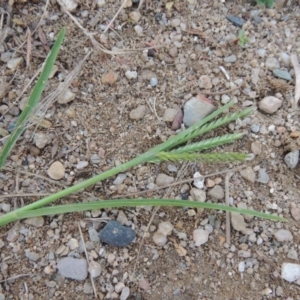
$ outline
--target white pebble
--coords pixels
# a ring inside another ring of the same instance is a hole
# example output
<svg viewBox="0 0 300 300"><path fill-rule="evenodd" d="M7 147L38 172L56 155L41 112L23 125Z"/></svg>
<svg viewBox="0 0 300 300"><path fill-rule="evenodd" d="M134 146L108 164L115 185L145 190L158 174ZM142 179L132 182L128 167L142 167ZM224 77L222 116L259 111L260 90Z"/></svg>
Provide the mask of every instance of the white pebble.
<svg viewBox="0 0 300 300"><path fill-rule="evenodd" d="M199 246L206 243L208 241L209 233L206 231L202 229L197 229L193 231L193 239L195 243L195 246Z"/></svg>
<svg viewBox="0 0 300 300"><path fill-rule="evenodd" d="M199 189L203 189L204 187L204 178L199 172L195 172L193 176L194 179L195 177L195 179L193 183L195 187Z"/></svg>
<svg viewBox="0 0 300 300"><path fill-rule="evenodd" d="M136 25L135 27L134 25L134 29L137 35L140 36L143 34L143 29L140 25Z"/></svg>
<svg viewBox="0 0 300 300"><path fill-rule="evenodd" d="M153 236L153 242L158 246L163 247L167 242L167 237L163 234L159 232L155 232Z"/></svg>
<svg viewBox="0 0 300 300"><path fill-rule="evenodd" d="M88 162L86 161L79 161L76 166L77 169L82 169L88 166Z"/></svg>
<svg viewBox="0 0 300 300"><path fill-rule="evenodd" d="M282 278L290 282L293 282L299 279L300 279L300 265L291 263L283 263L282 265L281 272Z"/></svg>
<svg viewBox="0 0 300 300"><path fill-rule="evenodd" d="M126 70L125 76L129 79L133 79L137 78L137 72L136 71L132 71L128 70L127 72Z"/></svg>
<svg viewBox="0 0 300 300"><path fill-rule="evenodd" d="M243 261L239 263L238 268L239 272L242 273L245 271L245 261L244 263Z"/></svg>
<svg viewBox="0 0 300 300"><path fill-rule="evenodd" d="M18 58L13 58L9 59L9 61L7 63L7 67L12 70L15 70L23 61L24 60L23 57L16 57Z"/></svg>
<svg viewBox="0 0 300 300"><path fill-rule="evenodd" d="M67 11L72 12L77 8L78 3L76 1L72 0L61 0L61 2L66 9Z"/></svg>

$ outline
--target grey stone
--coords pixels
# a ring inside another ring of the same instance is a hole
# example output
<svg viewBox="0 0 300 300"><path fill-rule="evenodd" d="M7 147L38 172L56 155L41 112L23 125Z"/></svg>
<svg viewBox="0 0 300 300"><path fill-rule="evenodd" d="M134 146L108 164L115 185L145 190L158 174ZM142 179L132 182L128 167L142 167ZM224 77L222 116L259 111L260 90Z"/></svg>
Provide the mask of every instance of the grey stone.
<svg viewBox="0 0 300 300"><path fill-rule="evenodd" d="M298 260L298 254L296 250L294 249L290 249L287 254L287 257L294 260Z"/></svg>
<svg viewBox="0 0 300 300"><path fill-rule="evenodd" d="M73 279L76 280L81 281L86 279L88 275L88 265L86 260L84 259L77 259L70 257L65 257L60 260L57 265L58 270L61 275L67 278Z"/></svg>
<svg viewBox="0 0 300 300"><path fill-rule="evenodd" d="M120 300L125 300L129 297L130 293L130 289L129 288L125 286L122 290L120 297Z"/></svg>
<svg viewBox="0 0 300 300"><path fill-rule="evenodd" d="M183 120L184 124L188 127L193 125L201 120L211 113L217 108L206 98L203 96L199 95L196 97L194 97L187 101L184 106L184 115Z"/></svg>
<svg viewBox="0 0 300 300"><path fill-rule="evenodd" d="M158 174L158 175L156 179L156 183L158 186L162 186L173 183L174 182L174 178L165 174L162 173Z"/></svg>
<svg viewBox="0 0 300 300"><path fill-rule="evenodd" d="M232 55L225 57L224 60L226 63L232 63L237 61L237 59L236 55Z"/></svg>
<svg viewBox="0 0 300 300"><path fill-rule="evenodd" d="M260 125L252 124L250 128L251 130L251 132L256 133L258 133L260 130Z"/></svg>
<svg viewBox="0 0 300 300"><path fill-rule="evenodd" d="M176 109L172 108L167 108L164 113L164 117L163 118L165 122L173 122L178 112Z"/></svg>
<svg viewBox="0 0 300 300"><path fill-rule="evenodd" d="M223 199L225 195L224 192L223 188L219 185L215 185L208 193L209 196L215 199L219 200Z"/></svg>
<svg viewBox="0 0 300 300"><path fill-rule="evenodd" d="M154 77L150 79L150 85L153 87L157 86L158 82L158 81L156 77Z"/></svg>
<svg viewBox="0 0 300 300"><path fill-rule="evenodd" d="M141 105L139 106L135 109L133 109L130 113L130 119L137 120L139 120L143 118L146 110L146 106L145 105Z"/></svg>
<svg viewBox="0 0 300 300"><path fill-rule="evenodd" d="M282 104L282 100L277 98L273 96L268 96L264 98L258 103L259 108L266 113L271 114L275 113L281 106Z"/></svg>
<svg viewBox="0 0 300 300"><path fill-rule="evenodd" d="M34 261L38 261L36 260L40 259L40 255L39 254L35 252L31 252L31 251L27 249L26 251L25 249L25 255L29 260Z"/></svg>
<svg viewBox="0 0 300 300"><path fill-rule="evenodd" d="M282 242L291 241L293 240L293 236L290 231L284 229L281 229L277 230L274 234L274 236L278 242Z"/></svg>
<svg viewBox="0 0 300 300"><path fill-rule="evenodd" d="M177 167L174 165L168 164L168 166L167 167L169 172L172 172L177 173L178 171Z"/></svg>
<svg viewBox="0 0 300 300"><path fill-rule="evenodd" d="M292 78L289 72L285 71L286 70L274 69L273 71L273 75L278 78L283 79L287 81L293 80L292 79Z"/></svg>
<svg viewBox="0 0 300 300"><path fill-rule="evenodd" d="M240 17L229 14L228 14L226 18L227 18L228 22L229 21L234 25L238 27L242 27L244 25L245 21L241 18Z"/></svg>
<svg viewBox="0 0 300 300"><path fill-rule="evenodd" d="M292 169L296 167L298 163L299 159L299 150L295 150L297 151L289 152L289 153L285 155L284 160L284 161L288 167Z"/></svg>
<svg viewBox="0 0 300 300"><path fill-rule="evenodd" d="M279 69L280 67L280 65L278 59L274 57L269 57L266 59L266 63L265 64L267 69L270 70Z"/></svg>
<svg viewBox="0 0 300 300"><path fill-rule="evenodd" d="M123 173L119 173L116 178L113 182L114 185L118 185L123 183L127 176L125 176L127 175Z"/></svg>
<svg viewBox="0 0 300 300"><path fill-rule="evenodd" d="M206 243L207 242L209 237L209 233L205 230L201 229L197 229L193 231L193 239L195 243L195 246L199 246Z"/></svg>
<svg viewBox="0 0 300 300"><path fill-rule="evenodd" d="M91 227L88 230L90 240L94 242L99 242L100 240L98 233L95 228Z"/></svg>
<svg viewBox="0 0 300 300"><path fill-rule="evenodd" d="M268 183L270 179L268 173L267 175L266 169L262 168L259 171L258 177L256 181L261 183L266 184Z"/></svg>
<svg viewBox="0 0 300 300"><path fill-rule="evenodd" d="M122 226L119 222L111 220L106 225L100 232L99 235L100 239L105 243L114 246L123 247L128 245L135 239L136 235L135 231L132 229L128 227L124 226Z"/></svg>

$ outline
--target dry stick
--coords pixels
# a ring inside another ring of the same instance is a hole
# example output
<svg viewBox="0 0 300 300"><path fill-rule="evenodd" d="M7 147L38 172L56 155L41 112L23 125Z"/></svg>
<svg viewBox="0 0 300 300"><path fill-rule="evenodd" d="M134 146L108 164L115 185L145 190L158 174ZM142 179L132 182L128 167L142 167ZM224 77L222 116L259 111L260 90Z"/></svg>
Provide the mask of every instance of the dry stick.
<svg viewBox="0 0 300 300"><path fill-rule="evenodd" d="M191 182L195 180L195 178L190 178L184 180L178 181L174 183L159 187L155 189L138 192L128 194L120 195L112 197L113 199L116 198L123 198L130 197L142 194L149 192L154 192L163 189L175 186L180 184L187 183ZM203 178L206 178L215 176L223 174L230 172L234 172L242 168L243 168L247 167L244 165L242 165L233 169L227 169L223 171L213 173L206 175L202 175Z"/></svg>
<svg viewBox="0 0 300 300"><path fill-rule="evenodd" d="M297 105L300 98L300 66L298 60L297 54L296 53L292 53L291 56L291 62L293 66L295 73L295 91L294 98L292 102L292 108L295 109L297 108Z"/></svg>
<svg viewBox="0 0 300 300"><path fill-rule="evenodd" d="M53 184L55 184L61 187L64 187L64 185L54 180L52 180L44 176L36 174L30 172L22 171L18 171L19 173L32 176L45 180ZM14 172L15 170L8 167L4 167L3 170L10 171L10 172Z"/></svg>
<svg viewBox="0 0 300 300"><path fill-rule="evenodd" d="M117 51L116 50L112 51L106 49L101 46L100 43L93 37L98 33L91 33L84 28L70 12L66 10L64 4L60 1L62 0L57 0L58 2L61 6L64 11L72 20L82 31L91 41L93 45L98 51L103 52L107 54L114 55L121 54L125 54L129 52L135 52L145 50L143 49L125 49Z"/></svg>
<svg viewBox="0 0 300 300"><path fill-rule="evenodd" d="M6 279L0 281L0 283L7 282L13 280L15 280L19 278L28 276L30 277L39 276L39 274L18 274L20 275L16 275Z"/></svg>
<svg viewBox="0 0 300 300"><path fill-rule="evenodd" d="M81 239L83 244L84 251L85 253L86 259L89 265L89 260L87 251L84 239L81 228L79 223L77 223L80 234ZM96 299L98 298L94 282L91 271L90 274L90 278L92 285L94 294Z"/></svg>
<svg viewBox="0 0 300 300"><path fill-rule="evenodd" d="M115 15L109 23L105 29L103 33L104 34L105 34L107 30L108 30L115 20L121 11L127 3L127 0L124 0L122 4L119 9Z"/></svg>
<svg viewBox="0 0 300 300"><path fill-rule="evenodd" d="M1 195L0 196L0 202L2 198L3 199L8 198L21 197L31 197L44 196L48 196L54 193L19 193L17 194Z"/></svg>
<svg viewBox="0 0 300 300"><path fill-rule="evenodd" d="M230 206L229 199L229 181L234 172L230 171L226 174L225 179L225 201L226 205ZM230 244L230 239L231 241L230 234L230 212L228 211L226 211L226 242L229 246Z"/></svg>

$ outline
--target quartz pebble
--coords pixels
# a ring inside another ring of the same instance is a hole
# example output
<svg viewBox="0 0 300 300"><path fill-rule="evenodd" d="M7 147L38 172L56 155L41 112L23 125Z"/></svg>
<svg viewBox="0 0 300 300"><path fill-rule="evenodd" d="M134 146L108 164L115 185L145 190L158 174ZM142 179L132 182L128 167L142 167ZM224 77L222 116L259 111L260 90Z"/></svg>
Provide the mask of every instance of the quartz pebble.
<svg viewBox="0 0 300 300"><path fill-rule="evenodd" d="M134 29L137 35L140 36L143 34L143 28L139 25L135 25Z"/></svg>
<svg viewBox="0 0 300 300"><path fill-rule="evenodd" d="M142 16L140 12L138 11L131 11L133 12L129 13L129 16L131 20L135 23L136 23L140 20Z"/></svg>
<svg viewBox="0 0 300 300"><path fill-rule="evenodd" d="M125 300L129 297L130 293L130 289L128 287L124 287L122 290L120 297L120 300Z"/></svg>
<svg viewBox="0 0 300 300"><path fill-rule="evenodd" d="M34 142L36 146L40 149L43 149L46 145L50 143L51 141L50 137L46 134L41 132L42 133L35 133L34 138Z"/></svg>
<svg viewBox="0 0 300 300"><path fill-rule="evenodd" d="M266 113L271 114L275 113L281 106L282 104L282 100L277 98L273 96L267 96L260 101L258 105L260 109L261 110Z"/></svg>
<svg viewBox="0 0 300 300"><path fill-rule="evenodd" d="M204 178L199 172L195 172L193 176L194 180L195 179L193 183L195 187L199 189L203 189L204 187Z"/></svg>
<svg viewBox="0 0 300 300"><path fill-rule="evenodd" d="M274 77L275 77L286 80L287 81L293 80L292 79L292 78L289 72L285 71L286 70L274 69L273 72Z"/></svg>
<svg viewBox="0 0 300 300"><path fill-rule="evenodd" d="M88 166L89 162L88 164L88 161L79 161L76 166L76 169L80 170L83 169Z"/></svg>
<svg viewBox="0 0 300 300"><path fill-rule="evenodd" d="M224 62L229 63L233 63L237 61L237 59L236 55L231 55L229 56L228 56L224 58Z"/></svg>
<svg viewBox="0 0 300 300"><path fill-rule="evenodd" d="M137 77L137 72L135 71L131 71L129 70L125 72L125 74L126 78L131 80L132 79L138 78Z"/></svg>
<svg viewBox="0 0 300 300"><path fill-rule="evenodd" d="M65 257L60 260L57 265L58 270L61 275L67 278L73 279L76 280L81 281L86 279L88 275L88 265L86 260L84 259L77 259L70 257Z"/></svg>
<svg viewBox="0 0 300 300"><path fill-rule="evenodd" d="M29 218L24 221L24 223L25 223L29 225L31 225L35 227L39 228L43 227L44 223L44 218L42 217L31 217L33 218Z"/></svg>
<svg viewBox="0 0 300 300"><path fill-rule="evenodd" d="M280 229L274 233L274 236L278 242L282 242L291 241L293 240L293 236L289 230L281 229Z"/></svg>
<svg viewBox="0 0 300 300"><path fill-rule="evenodd" d="M114 72L113 71L109 71L108 73L103 74L101 80L102 84L107 85L114 85L112 84L116 83L117 79L118 79L118 75Z"/></svg>
<svg viewBox="0 0 300 300"><path fill-rule="evenodd" d="M153 236L153 241L157 246L162 247L167 243L167 236L163 234L160 232L155 232Z"/></svg>
<svg viewBox="0 0 300 300"><path fill-rule="evenodd" d="M300 277L300 265L291 263L283 263L282 266L281 271L281 275L284 280L291 282L293 282L299 279Z"/></svg>
<svg viewBox="0 0 300 300"><path fill-rule="evenodd" d="M252 168L250 166L240 171L241 176L245 179L252 183L256 182L255 181L255 174Z"/></svg>
<svg viewBox="0 0 300 300"><path fill-rule="evenodd" d="M205 230L201 229L197 229L193 231L193 239L195 243L195 246L199 246L206 243L207 242L209 237L209 233Z"/></svg>
<svg viewBox="0 0 300 300"><path fill-rule="evenodd" d="M24 61L23 57L16 57L18 58L13 58L9 59L9 61L7 63L7 67L12 70L16 70L19 65Z"/></svg>

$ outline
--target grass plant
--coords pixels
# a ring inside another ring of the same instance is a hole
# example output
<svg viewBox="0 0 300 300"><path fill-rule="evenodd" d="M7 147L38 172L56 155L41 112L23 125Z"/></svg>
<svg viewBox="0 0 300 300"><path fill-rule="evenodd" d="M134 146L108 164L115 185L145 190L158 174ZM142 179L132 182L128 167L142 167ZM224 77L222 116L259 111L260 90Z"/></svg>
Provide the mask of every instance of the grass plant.
<svg viewBox="0 0 300 300"><path fill-rule="evenodd" d="M248 156L242 153L216 153L212 152L206 153L199 153L199 151L207 150L219 146L234 142L244 136L240 133L228 134L188 144L192 139L197 138L219 127L241 118L245 117L251 113L251 109L246 109L240 112L229 112L230 107L234 105L233 100L192 126L146 152L129 161L70 187L36 201L32 203L0 216L0 226L25 218L74 212L115 207L156 206L179 206L184 207L188 206L192 207L212 209L241 213L277 221L282 221L286 220L278 216L247 209L240 209L235 207L218 204L167 199L133 199L101 200L93 202L87 202L54 206L45 206L55 201L76 192L123 172L137 165L147 163L157 163L168 160L173 161L190 161L213 162L240 161L245 160ZM65 33L65 29L62 29L49 55L46 60L44 68L32 92L26 107L20 116L17 125L5 144L0 155L0 171L16 143L23 131L26 123L32 115L48 79L62 43ZM226 113L225 115L221 116L222 113Z"/></svg>

